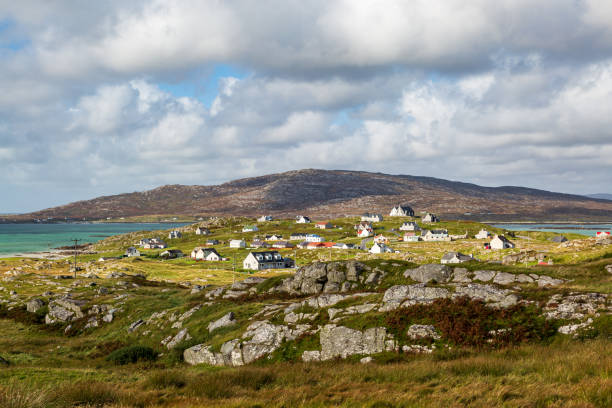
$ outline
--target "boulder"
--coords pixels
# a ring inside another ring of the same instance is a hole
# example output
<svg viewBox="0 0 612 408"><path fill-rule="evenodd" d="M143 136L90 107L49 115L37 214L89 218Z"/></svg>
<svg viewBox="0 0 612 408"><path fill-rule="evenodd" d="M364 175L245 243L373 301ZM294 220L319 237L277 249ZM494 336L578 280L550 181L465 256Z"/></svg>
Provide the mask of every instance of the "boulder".
<svg viewBox="0 0 612 408"><path fill-rule="evenodd" d="M418 267L418 268L405 271L404 277L412 279L418 282L426 283L431 281L442 282L447 282L451 277L451 269L447 265L435 264L426 264Z"/></svg>
<svg viewBox="0 0 612 408"><path fill-rule="evenodd" d="M174 348L180 343L183 341L191 339L191 337L188 332L189 331L185 328L181 330L168 342L167 341L166 347L170 350Z"/></svg>
<svg viewBox="0 0 612 408"><path fill-rule="evenodd" d="M205 364L216 366L221 366L225 365L222 354L220 353L215 353L211 351L211 347L203 344L199 344L184 350L183 355L184 361L188 364L192 365Z"/></svg>
<svg viewBox="0 0 612 408"><path fill-rule="evenodd" d="M387 289L383 297L383 307L379 310L386 311L399 307L404 301L406 306L419 303L430 303L439 298L445 298L450 296L450 293L447 289L441 288L426 287L425 284L416 284L412 285L397 285Z"/></svg>
<svg viewBox="0 0 612 408"><path fill-rule="evenodd" d="M231 326L236 324L236 321L235 316L233 312L230 312L225 315L219 319L215 321L210 323L208 326L209 333L219 328Z"/></svg>
<svg viewBox="0 0 612 408"><path fill-rule="evenodd" d="M26 303L26 310L31 313L35 313L37 312L45 306L45 304L43 300L37 298L33 298L35 299L32 299Z"/></svg>
<svg viewBox="0 0 612 408"><path fill-rule="evenodd" d="M468 283L472 282L471 281L470 276L469 278L470 272L465 268L454 268L453 273L453 282Z"/></svg>
<svg viewBox="0 0 612 408"><path fill-rule="evenodd" d="M144 320L140 319L131 324L128 328L128 332L131 333L138 329L138 328L144 324Z"/></svg>
<svg viewBox="0 0 612 408"><path fill-rule="evenodd" d="M517 277L513 274L508 273L504 272L498 272L495 276L493 280L493 282L501 285L507 285L515 282L516 278Z"/></svg>
<svg viewBox="0 0 612 408"><path fill-rule="evenodd" d="M496 275L496 271L483 270L479 270L474 272L474 276L473 279L476 280L486 282L490 281Z"/></svg>
<svg viewBox="0 0 612 408"><path fill-rule="evenodd" d="M348 261L346 262L333 262L329 263L317 262L299 268L293 277L285 279L275 290L295 294L306 294L335 293L352 289L352 286L346 282L354 283L363 281L365 272L371 269L365 265L355 261Z"/></svg>
<svg viewBox="0 0 612 408"><path fill-rule="evenodd" d="M67 322L84 317L83 313L80 306L84 304L84 302L66 298L53 300L49 303L48 312L45 318L46 324L52 324L56 322Z"/></svg>
<svg viewBox="0 0 612 408"><path fill-rule="evenodd" d="M545 275L540 275L540 276L537 282L539 287L553 286L557 286L563 283L564 281L560 279L556 279Z"/></svg>
<svg viewBox="0 0 612 408"><path fill-rule="evenodd" d="M467 296L473 299L482 300L486 302L492 302L494 306L507 307L514 305L518 302L518 297L510 291L505 289L501 289L491 285L481 284L476 284L472 283L465 286L458 286L455 290L455 294L458 296Z"/></svg>
<svg viewBox="0 0 612 408"><path fill-rule="evenodd" d="M531 276L524 274L520 274L516 276L516 281L520 283L530 283L534 282L534 280Z"/></svg>
<svg viewBox="0 0 612 408"><path fill-rule="evenodd" d="M605 269L607 272L612 274L612 264L605 266Z"/></svg>
<svg viewBox="0 0 612 408"><path fill-rule="evenodd" d="M303 362L313 362L320 361L321 359L321 352L317 350L313 350L315 351L304 351L301 358Z"/></svg>
<svg viewBox="0 0 612 408"><path fill-rule="evenodd" d="M385 327L378 327L367 329L363 332L345 327L328 324L323 327L320 332L321 351L320 358L323 361L339 357L345 358L351 355L360 354L368 355L378 353L385 351L387 334Z"/></svg>
<svg viewBox="0 0 612 408"><path fill-rule="evenodd" d="M408 328L407 332L407 336L413 340L420 339L432 339L436 340L440 339L440 335L436 331L434 325L429 325L413 324Z"/></svg>

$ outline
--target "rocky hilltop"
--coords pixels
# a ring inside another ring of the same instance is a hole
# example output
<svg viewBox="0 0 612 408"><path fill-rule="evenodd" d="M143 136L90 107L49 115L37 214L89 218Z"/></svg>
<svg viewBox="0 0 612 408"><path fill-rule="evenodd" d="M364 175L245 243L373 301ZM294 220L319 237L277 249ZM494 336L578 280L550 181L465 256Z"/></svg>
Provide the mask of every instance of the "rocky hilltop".
<svg viewBox="0 0 612 408"><path fill-rule="evenodd" d="M37 219L100 219L162 214L205 216L210 215L232 215L255 216L268 213L281 216L294 215L299 212L324 217L355 215L368 211L387 213L394 204L408 203L417 211L432 211L452 218L495 220L612 220L612 201L518 187L487 187L435 178L351 171L332 171L308 169L237 180L214 186L167 185L149 191L100 197L18 216L4 216L4 221L25 221Z"/></svg>

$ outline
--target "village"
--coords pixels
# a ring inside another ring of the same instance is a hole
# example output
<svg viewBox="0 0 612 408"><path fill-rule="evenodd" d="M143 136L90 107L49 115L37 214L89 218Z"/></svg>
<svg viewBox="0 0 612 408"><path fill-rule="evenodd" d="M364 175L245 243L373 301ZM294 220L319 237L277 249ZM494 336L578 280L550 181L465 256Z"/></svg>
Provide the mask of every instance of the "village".
<svg viewBox="0 0 612 408"><path fill-rule="evenodd" d="M230 263L233 270L254 271L295 268L298 264L295 258L299 251L302 259L323 260L359 258L369 254L393 254L404 258L425 248L438 248L428 243L445 243L446 251L440 254L437 260L440 264L454 264L482 260L493 262L510 262L523 261L526 256L508 254L506 250L516 248L513 231L502 231L482 224L476 232L474 224L456 222L452 225L455 230L450 232L435 214L424 212L418 217L409 205L395 205L386 218L380 213L364 213L351 225L352 218L333 220L313 221L309 216L298 215L291 219L277 219L270 215L264 215L254 220L245 219L229 234L214 227L199 225L169 231L164 239L157 237L142 238L127 248L123 254L116 257L99 257L100 262L127 257L154 256L164 260L177 260L183 258L198 262L221 263ZM528 261L550 266L554 261L544 252L528 255ZM561 235L550 238L551 243L562 244L567 238ZM197 245L190 249L185 243L196 240ZM321 256L307 256L304 251L317 253ZM456 229L466 227L462 233Z"/></svg>

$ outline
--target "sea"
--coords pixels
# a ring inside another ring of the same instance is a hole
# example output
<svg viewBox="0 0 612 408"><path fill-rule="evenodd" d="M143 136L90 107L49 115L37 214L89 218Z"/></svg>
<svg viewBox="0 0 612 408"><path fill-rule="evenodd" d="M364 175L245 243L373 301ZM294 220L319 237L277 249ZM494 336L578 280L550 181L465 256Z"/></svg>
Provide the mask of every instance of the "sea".
<svg viewBox="0 0 612 408"><path fill-rule="evenodd" d="M612 231L612 223L590 224L546 224L524 223L509 223L507 224L491 224L495 227L513 231L536 231L553 232L561 234L566 234L570 233L581 234L587 236L596 236L597 231Z"/></svg>
<svg viewBox="0 0 612 408"><path fill-rule="evenodd" d="M13 255L36 252L50 251L58 247L73 245L73 239L81 240L79 244L96 242L113 235L137 231L164 230L188 225L184 223L69 223L47 224L0 224L0 257L7 257Z"/></svg>

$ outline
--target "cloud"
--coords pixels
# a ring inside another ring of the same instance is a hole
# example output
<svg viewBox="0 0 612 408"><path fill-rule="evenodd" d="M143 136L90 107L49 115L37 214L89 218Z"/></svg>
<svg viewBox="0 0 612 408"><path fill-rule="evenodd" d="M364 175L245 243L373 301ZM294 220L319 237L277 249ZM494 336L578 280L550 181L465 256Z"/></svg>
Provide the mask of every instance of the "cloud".
<svg viewBox="0 0 612 408"><path fill-rule="evenodd" d="M9 39L0 43L0 183L14 203L0 211L14 210L18 200L50 205L42 196L65 201L118 192L139 190L167 183L210 184L236 178L307 167L340 168L436 176L493 185L514 184L581 193L612 190L608 175L612 170L612 120L607 109L612 91L612 6L605 0L483 1L317 1L213 2L158 0L129 2L89 2L77 5L67 1L36 3L21 1L0 5L0 35ZM241 73L215 77L216 66L237 66ZM217 96L210 96L211 80Z"/></svg>

